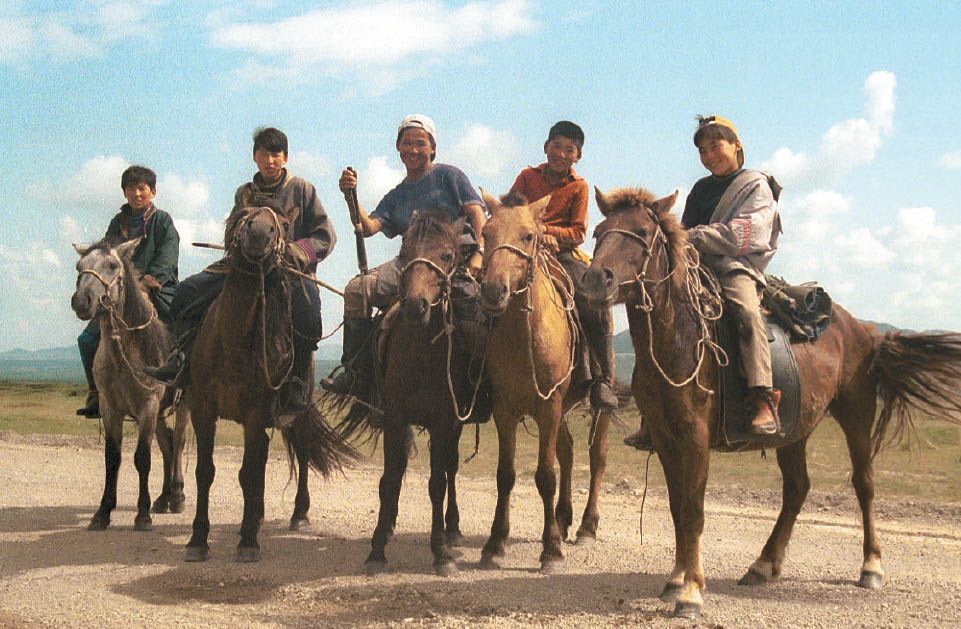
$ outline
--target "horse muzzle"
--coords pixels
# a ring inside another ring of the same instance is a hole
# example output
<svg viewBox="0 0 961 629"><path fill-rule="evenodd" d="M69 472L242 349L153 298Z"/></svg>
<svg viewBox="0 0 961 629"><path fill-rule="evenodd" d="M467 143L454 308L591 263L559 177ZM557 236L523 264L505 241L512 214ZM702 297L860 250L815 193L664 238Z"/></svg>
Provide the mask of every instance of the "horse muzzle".
<svg viewBox="0 0 961 629"><path fill-rule="evenodd" d="M89 321L96 315L99 305L94 303L88 295L82 295L76 291L71 298L71 307L80 321Z"/></svg>
<svg viewBox="0 0 961 629"><path fill-rule="evenodd" d="M492 315L498 315L503 313L507 308L510 296L510 292L508 286L500 282L486 281L481 284L480 295L480 303L485 312Z"/></svg>
<svg viewBox="0 0 961 629"><path fill-rule="evenodd" d="M427 299L423 298L405 297L401 303L401 313L405 320L412 323L418 323L425 326L430 322L431 306Z"/></svg>
<svg viewBox="0 0 961 629"><path fill-rule="evenodd" d="M606 267L596 268L592 266L587 271L583 277L579 291L592 307L610 306L617 302L619 294L619 284L615 275L612 270Z"/></svg>

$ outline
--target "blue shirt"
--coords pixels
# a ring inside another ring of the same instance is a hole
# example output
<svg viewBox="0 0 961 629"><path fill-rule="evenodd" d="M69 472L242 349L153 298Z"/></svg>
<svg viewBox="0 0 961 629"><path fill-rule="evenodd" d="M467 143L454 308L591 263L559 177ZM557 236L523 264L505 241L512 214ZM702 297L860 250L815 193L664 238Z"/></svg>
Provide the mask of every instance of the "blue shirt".
<svg viewBox="0 0 961 629"><path fill-rule="evenodd" d="M413 211L441 210L449 214L453 220L464 214L463 209L465 205L475 204L483 206L483 202L464 173L454 166L443 164L435 164L430 172L423 178L415 182L402 182L384 196L370 216L381 221L382 231L387 237L392 238L405 232L409 225Z"/></svg>

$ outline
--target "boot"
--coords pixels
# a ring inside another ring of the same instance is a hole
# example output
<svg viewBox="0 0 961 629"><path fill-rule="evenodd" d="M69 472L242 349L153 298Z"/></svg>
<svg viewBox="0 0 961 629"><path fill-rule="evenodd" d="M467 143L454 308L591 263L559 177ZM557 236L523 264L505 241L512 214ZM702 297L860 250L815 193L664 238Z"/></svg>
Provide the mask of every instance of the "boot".
<svg viewBox="0 0 961 629"><path fill-rule="evenodd" d="M298 352L295 348L294 362L290 376L279 391L278 398L280 406L276 417L268 420L267 427L283 428L291 424L296 417L310 408L312 402L310 382L311 372L312 350L303 350Z"/></svg>
<svg viewBox="0 0 961 629"><path fill-rule="evenodd" d="M625 444L639 450L652 452L654 449L652 441L648 428L642 419L638 430L627 437L623 440Z"/></svg>
<svg viewBox="0 0 961 629"><path fill-rule="evenodd" d="M366 317L353 317L345 319L344 324L343 352L339 374L334 377L327 376L320 383L325 390L338 395L365 395L368 391L373 371L373 350L371 346L371 336L373 329L373 320Z"/></svg>
<svg viewBox="0 0 961 629"><path fill-rule="evenodd" d="M76 415L92 419L98 419L101 417L100 410L98 390L94 387L89 389L85 404L86 405L76 410Z"/></svg>
<svg viewBox="0 0 961 629"><path fill-rule="evenodd" d="M586 334L593 359L591 366L593 380L590 391L590 402L593 409L602 412L611 412L617 409L618 403L612 384L614 368L613 334Z"/></svg>
<svg viewBox="0 0 961 629"><path fill-rule="evenodd" d="M780 432L780 423L777 414L777 409L781 396L781 391L765 387L754 387L749 392L746 399L746 407L751 415L751 433L758 435L772 435Z"/></svg>
<svg viewBox="0 0 961 629"><path fill-rule="evenodd" d="M192 326L178 336L173 349L164 364L158 367L146 367L142 369L144 373L167 385L171 385L177 388L183 388L188 379L189 368L189 358L197 331L198 326Z"/></svg>

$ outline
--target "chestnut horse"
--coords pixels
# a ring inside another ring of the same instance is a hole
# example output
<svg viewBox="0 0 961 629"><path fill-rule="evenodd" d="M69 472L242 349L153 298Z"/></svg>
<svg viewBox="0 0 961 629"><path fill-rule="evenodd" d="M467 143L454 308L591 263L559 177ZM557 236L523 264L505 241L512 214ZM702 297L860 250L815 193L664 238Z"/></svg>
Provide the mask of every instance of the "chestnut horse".
<svg viewBox="0 0 961 629"><path fill-rule="evenodd" d="M283 275L283 255L287 245L285 237L294 217L284 217L267 207L247 207L229 217L226 233L233 236L226 244L228 267L223 288L210 307L197 334L192 354L189 387L193 425L197 441L197 471L198 501L192 536L186 548L186 561L206 561L208 554L209 519L208 515L209 491L215 475L213 452L217 417L230 418L244 426L244 452L239 477L244 497L244 508L236 559L240 561L259 561L260 549L257 538L264 514L265 471L269 442L266 430L268 420L277 413L277 394L292 369L294 332L290 309L290 290L300 288L299 281L288 287ZM306 520L306 479L308 463L325 476L354 458L354 451L325 422L313 406L281 432L288 445L288 455L300 459L298 493L291 528Z"/></svg>
<svg viewBox="0 0 961 629"><path fill-rule="evenodd" d="M486 193L482 194L492 217L484 227L485 254L480 303L488 314L496 318L490 335L487 357L488 372L493 388L494 416L499 442L497 477L498 499L490 536L483 549L481 565L487 568L498 568L497 558L503 557L510 527L510 495L515 482L516 427L525 416L532 416L538 427L538 463L534 479L544 505L544 526L542 538L541 569L549 573L563 558L561 543L566 538L574 517L571 492L574 441L563 414L586 395L590 381L572 384L578 334L571 283L556 259L541 246L539 216L549 201L548 196L530 205L505 206ZM590 495L577 536L579 542L593 540L598 522L597 501L606 458L606 433L611 415L603 412L598 418L590 451L591 469ZM554 456L560 462L560 489L555 510L554 497L558 490ZM567 284L565 294L558 288L558 283Z"/></svg>
<svg viewBox="0 0 961 629"><path fill-rule="evenodd" d="M449 576L458 573L450 547L462 544L455 480L459 464L458 442L476 389L467 378L471 353L461 335L455 332L451 298L452 279L461 261L459 242L465 219L453 221L443 212L416 213L404 235L399 257L401 264L401 302L388 311L388 324L382 326L384 366L382 391L383 415L376 424L383 432L384 469L379 488L380 508L365 569L371 575L388 571L385 546L393 533L398 512L398 501L412 443L411 425L423 427L429 432L430 463L429 494L432 507L430 543L436 575ZM341 427L348 436L362 426L370 413L353 414ZM446 517L444 509L445 495L447 499Z"/></svg>
<svg viewBox="0 0 961 629"><path fill-rule="evenodd" d="M88 525L88 530L104 530L109 526L111 514L116 505L117 479L120 465L124 417L133 417L138 426L138 442L134 458L140 481L135 530L147 531L152 529L151 510L148 481L151 464L151 442L155 433L163 458L163 490L152 506L153 513L180 512L184 509L183 451L189 415L186 405L177 405L174 429L170 429L163 415L173 400L173 391L141 372L142 367L159 364L170 349L172 342L165 325L157 317L156 309L142 288L140 273L134 268L131 258L141 238L120 243L103 240L91 246L73 245L80 257L77 263L77 288L71 299L71 306L80 320L98 319L100 326L101 338L93 366L94 379L100 393L105 439L105 486L100 506Z"/></svg>
<svg viewBox="0 0 961 629"><path fill-rule="evenodd" d="M672 209L677 194L656 200L651 193L641 188L620 190L606 195L597 190L597 204L606 219L597 226L594 259L584 282L588 299L597 304L625 303L636 357L632 389L664 470L675 531L676 559L661 598L676 601L674 615L691 618L699 617L705 580L700 554L700 540L704 523L704 498L710 450L712 430L720 400L707 389L715 387L719 366L705 354L709 331L699 308L696 255ZM852 480L862 514L864 539L860 587L881 588L883 574L873 508L874 489L872 461L883 446L900 438L907 429L914 430L914 415L928 413L957 421L961 416L961 334L881 335L836 304L832 308L830 325L816 342L792 344L799 372L801 408L797 426L787 435L762 438L752 449L775 448L783 480L783 500L780 514L762 552L739 583L753 586L780 576L792 530L809 488L805 451L808 438L827 413L833 415L845 435L853 467Z"/></svg>

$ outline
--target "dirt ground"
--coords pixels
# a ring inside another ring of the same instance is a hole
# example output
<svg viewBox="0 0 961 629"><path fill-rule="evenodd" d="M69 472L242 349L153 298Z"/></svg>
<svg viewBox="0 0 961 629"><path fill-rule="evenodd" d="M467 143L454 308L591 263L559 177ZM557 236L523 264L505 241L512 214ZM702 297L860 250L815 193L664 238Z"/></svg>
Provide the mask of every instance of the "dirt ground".
<svg viewBox="0 0 961 629"><path fill-rule="evenodd" d="M463 531L469 541L458 561L459 575L445 579L433 575L428 545L429 511L425 474L412 469L402 492L397 532L387 549L394 573L373 578L364 575L363 566L376 516L378 471L376 459L329 481L312 478L311 530L294 533L285 529L295 497L282 456L274 454L268 465L266 518L260 539L264 559L258 564L237 564L233 559L243 502L237 480L241 451L234 447L217 447L218 470L211 498L211 560L200 565L182 562L195 506L192 452L189 458L186 512L154 516L154 532L133 531L136 480L131 443L125 443L118 508L106 533L84 530L102 492L102 448L93 440L76 437L20 436L5 432L0 441L0 626L421 626L691 626L669 617L673 606L657 599L673 559L673 534L664 490L649 491L645 509L643 545L638 532L641 486L626 479L608 478L601 505L602 519L597 543L588 547L565 545L566 563L559 573L546 576L537 572L542 510L530 475L519 476L512 503L512 539L502 571L481 571L477 565L494 510L494 479L463 474L459 481ZM752 589L735 584L759 551L775 519L779 497L772 492L710 488L703 545L708 584L701 626L804 627L869 626L959 626L961 620L961 506L909 501L878 501L878 514L887 581L882 591L866 591L855 586L861 562L861 527L852 493L812 493L796 527L783 577L775 583ZM584 508L585 483L575 485L575 510ZM151 484L154 496L159 489L158 453Z"/></svg>

